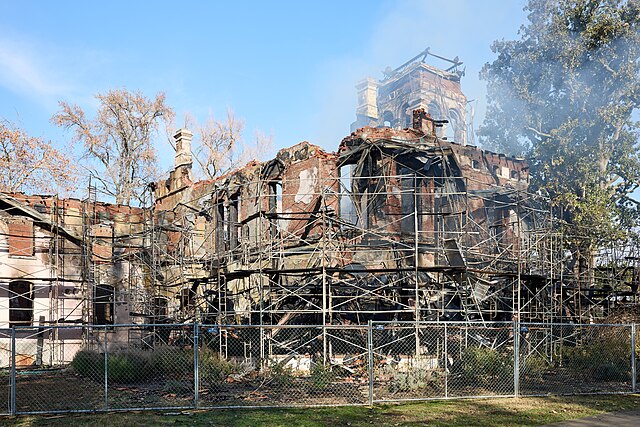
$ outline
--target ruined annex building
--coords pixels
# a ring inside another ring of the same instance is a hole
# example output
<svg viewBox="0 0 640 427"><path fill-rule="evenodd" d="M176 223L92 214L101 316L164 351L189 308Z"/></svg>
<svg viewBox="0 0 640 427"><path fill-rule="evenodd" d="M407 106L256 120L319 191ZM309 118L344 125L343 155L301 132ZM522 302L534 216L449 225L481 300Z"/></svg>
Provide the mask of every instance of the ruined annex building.
<svg viewBox="0 0 640 427"><path fill-rule="evenodd" d="M378 321L467 321L514 320L584 323L607 315L612 306L636 302L639 271L634 248L604 248L591 266L573 263L571 250L553 228L550 207L545 199L528 193L528 162L467 145L466 99L461 92L457 58L447 71L426 64L428 50L395 70L389 70L382 81L367 79L358 85L359 106L351 134L344 138L332 153L305 141L279 151L272 161L255 161L214 180L193 182L190 131L177 130L175 166L169 177L148 187L154 201L143 209L97 202L93 192L84 200L61 200L56 197L0 194L0 260L0 322L2 327L77 324L104 326L120 323L144 324L201 322L213 324L312 325L347 325ZM139 329L133 334L108 336L114 342L145 342L147 333ZM93 339L87 335L52 336L46 338L52 343ZM52 345L51 354L59 351L61 360L70 360L61 347Z"/></svg>

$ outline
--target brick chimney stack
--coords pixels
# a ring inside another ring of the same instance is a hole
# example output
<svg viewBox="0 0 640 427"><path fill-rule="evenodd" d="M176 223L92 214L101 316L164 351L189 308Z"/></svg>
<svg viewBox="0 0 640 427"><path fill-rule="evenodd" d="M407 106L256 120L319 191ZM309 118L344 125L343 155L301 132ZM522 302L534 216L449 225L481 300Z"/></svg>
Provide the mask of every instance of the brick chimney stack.
<svg viewBox="0 0 640 427"><path fill-rule="evenodd" d="M191 172L193 161L191 147L191 143L193 135L187 128L182 128L177 130L173 136L176 142L176 150L174 171L171 175L173 183L172 184L172 190L175 188L181 188L192 184L192 179Z"/></svg>
<svg viewBox="0 0 640 427"><path fill-rule="evenodd" d="M173 136L176 142L176 148L175 163L174 165L176 170L180 167L186 167L191 168L193 162L191 148L191 143L193 135L192 132L185 128L182 128L177 130Z"/></svg>
<svg viewBox="0 0 640 427"><path fill-rule="evenodd" d="M430 114L429 114L422 108L413 110L413 121L412 125L413 129L421 130L425 135L435 136L436 134L434 121L431 118Z"/></svg>

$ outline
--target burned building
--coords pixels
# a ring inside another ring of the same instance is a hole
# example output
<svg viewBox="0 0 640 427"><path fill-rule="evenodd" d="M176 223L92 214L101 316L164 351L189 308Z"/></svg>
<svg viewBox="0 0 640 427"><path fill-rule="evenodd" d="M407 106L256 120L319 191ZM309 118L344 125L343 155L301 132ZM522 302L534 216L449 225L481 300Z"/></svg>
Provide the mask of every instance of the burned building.
<svg viewBox="0 0 640 427"><path fill-rule="evenodd" d="M279 325L290 324L361 324L369 320L452 320L479 321L515 319L545 322L587 322L604 315L620 301L635 301L633 266L595 269L586 274L571 267L571 250L563 246L563 236L556 232L548 200L528 192L529 172L527 161L465 145L465 98L460 89L459 59L451 60L451 68L441 71L425 63L426 51L391 72L377 86L370 81L359 89L360 100L353 132L341 142L336 152L328 152L306 141L280 151L272 161L250 163L215 180L192 183L189 170L188 152L177 153L176 168L167 182L157 184L155 216L161 241L180 241L182 256L161 256L160 276L181 302L181 320L194 318L210 323ZM609 263L606 251L599 255L601 264ZM452 132L462 143L442 135Z"/></svg>
<svg viewBox="0 0 640 427"><path fill-rule="evenodd" d="M536 242L538 233L547 232L548 219L526 192L529 172L526 161L439 139L432 120L423 110L417 110L411 127L403 130L363 127L344 139L334 154L306 142L281 150L273 161L252 163L217 180L157 191L156 216L172 212L173 223L158 223L160 230L179 225L193 237L180 233L186 247L201 248L200 252L185 253L179 275L189 279L176 294L188 296L192 315L214 323L287 324L358 324L371 320L511 320L518 297L529 300L535 295L535 287L545 285L548 278L536 278L530 294L518 291L516 284L527 273L540 266L517 261L529 248L523 242ZM531 311L530 320L543 320L546 314ZM175 267L164 266L162 276Z"/></svg>
<svg viewBox="0 0 640 427"><path fill-rule="evenodd" d="M135 259L143 243L144 213L143 209L70 199L63 200L50 196L27 196L23 194L0 194L0 222L3 251L2 258L2 306L8 310L0 310L0 322L10 326L20 325L89 323L99 325L130 322L134 317L135 308L128 304L130 296L136 294L135 289L144 285L140 278L144 275L135 267L142 264Z"/></svg>
<svg viewBox="0 0 640 427"><path fill-rule="evenodd" d="M555 230L548 200L528 192L529 169L526 161L466 145L465 98L461 91L457 58L449 70L438 70L425 63L426 51L378 81L361 86L356 126L332 153L305 141L279 151L273 160L253 161L214 180L194 181L192 174L191 131L177 130L175 165L167 179L148 185L149 206L138 208L96 202L94 190L83 200L0 193L2 261L0 322L6 327L77 324L98 326L96 335L49 337L49 356L69 361L63 342L90 342L101 335L112 345L134 341L142 344L152 332L142 328L122 336L108 325L133 322L143 324L203 322L220 325L249 324L274 326L268 339L275 339L283 325L324 325L355 325L372 321L458 321L477 322L520 319L524 321L586 323L605 316L613 306L637 302L640 258L633 247L603 248L586 269L576 264L563 235ZM254 336L242 344L257 342Z"/></svg>

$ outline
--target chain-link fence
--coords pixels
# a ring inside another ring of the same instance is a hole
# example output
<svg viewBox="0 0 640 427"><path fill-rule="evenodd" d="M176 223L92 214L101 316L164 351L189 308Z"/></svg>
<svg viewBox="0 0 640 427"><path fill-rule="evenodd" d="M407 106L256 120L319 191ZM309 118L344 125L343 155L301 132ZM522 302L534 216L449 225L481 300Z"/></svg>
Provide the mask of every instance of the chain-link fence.
<svg viewBox="0 0 640 427"><path fill-rule="evenodd" d="M635 340L632 344L632 332L635 328L630 325L565 325L523 324L520 328L520 362L519 389L520 395L608 393L627 392L634 389L631 372L635 370Z"/></svg>
<svg viewBox="0 0 640 427"><path fill-rule="evenodd" d="M373 329L374 388L373 397L374 402L457 397L482 396L509 396L514 394L513 325L508 323L494 324L487 323L475 325L433 323L435 324L376 324Z"/></svg>
<svg viewBox="0 0 640 427"><path fill-rule="evenodd" d="M278 406L366 404L368 400L367 347L368 327L302 326L226 326L202 325L199 337L201 344L198 356L199 407L236 406Z"/></svg>
<svg viewBox="0 0 640 427"><path fill-rule="evenodd" d="M364 405L383 402L469 397L636 392L636 343L640 337L634 325L590 325L511 323L458 323L374 322L367 325L316 326L302 325L205 325L201 324L19 327L0 331L0 413L17 414L118 410L280 406Z"/></svg>

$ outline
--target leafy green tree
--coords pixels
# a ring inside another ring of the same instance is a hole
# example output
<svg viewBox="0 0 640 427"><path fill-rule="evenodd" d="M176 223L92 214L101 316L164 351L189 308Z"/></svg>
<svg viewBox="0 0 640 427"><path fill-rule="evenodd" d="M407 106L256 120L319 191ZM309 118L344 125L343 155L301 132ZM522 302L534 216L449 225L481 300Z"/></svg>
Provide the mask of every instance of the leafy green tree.
<svg viewBox="0 0 640 427"><path fill-rule="evenodd" d="M488 84L488 106L486 119L479 131L483 145L511 154L527 156L531 166L531 188L550 197L569 232L578 236L574 242L578 251L591 253L599 245L628 237L625 232L638 225L638 203L630 195L640 184L640 166L638 136L640 127L633 114L640 105L640 0L530 0L525 8L529 13L527 23L521 27L519 40L494 42L492 48L498 58L482 67L481 76Z"/></svg>

